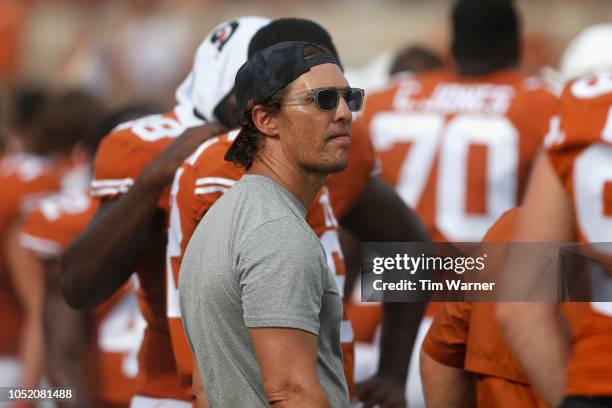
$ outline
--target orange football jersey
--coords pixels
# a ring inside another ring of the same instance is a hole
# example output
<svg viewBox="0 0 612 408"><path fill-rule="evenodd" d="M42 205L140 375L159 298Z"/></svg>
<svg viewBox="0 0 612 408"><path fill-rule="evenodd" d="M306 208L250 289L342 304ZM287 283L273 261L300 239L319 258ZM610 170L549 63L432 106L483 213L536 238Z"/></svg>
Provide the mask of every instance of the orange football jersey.
<svg viewBox="0 0 612 408"><path fill-rule="evenodd" d="M511 70L476 76L461 76L450 71L440 70L416 76L409 76L392 83L386 89L368 95L361 118L355 125L355 131L366 132L370 135L382 162L382 177L394 187L407 204L416 210L436 241L480 241L489 227L505 210L515 207L524 190L532 160L539 147L556 104L556 97L545 89L542 82Z"/></svg>
<svg viewBox="0 0 612 408"><path fill-rule="evenodd" d="M137 369L136 354L142 338L144 323L139 313L131 284L127 284L108 300L93 310L92 316L96 333L90 337L88 351L93 369L87 374L91 374L92 397L97 405L128 406L134 391L134 379ZM42 259L58 259L66 246L83 230L93 217L99 204L81 191L64 191L41 200L36 210L29 215L23 225L20 240L21 244Z"/></svg>
<svg viewBox="0 0 612 408"><path fill-rule="evenodd" d="M119 125L116 129L102 140L95 159L94 176L91 186L91 195L100 199L113 199L127 192L144 168L178 136L183 132L188 125L176 112L159 115L151 115ZM139 266L137 273L140 284L137 293L142 314L147 324L141 348L138 355L139 372L136 381L136 394L141 396L191 400L178 380L166 316L166 303L164 263L165 255L155 249L151 251L155 256L145 265ZM158 207L167 212L169 204L169 186L160 197Z"/></svg>
<svg viewBox="0 0 612 408"><path fill-rule="evenodd" d="M488 302L448 302L439 304L431 327L423 343L423 349L430 357L443 364L475 373L478 406L487 407L545 407L546 405L535 393L517 361L503 339L495 315L495 304ZM485 235L483 242L507 242L511 240L514 227L518 218L519 208L515 208L504 213Z"/></svg>
<svg viewBox="0 0 612 408"><path fill-rule="evenodd" d="M547 154L564 187L572 204L578 241L583 243L612 242L612 73L584 77L567 84L560 99L559 114L551 122L551 127L546 140ZM576 312L568 315L573 337L572 349L566 382L566 393L570 396L612 395L612 302L571 303L566 306Z"/></svg>
<svg viewBox="0 0 612 408"><path fill-rule="evenodd" d="M2 194L0 201L0 248L4 248L4 241L7 228L21 217L26 207L31 207L44 195L59 189L61 182L61 172L48 160L39 156L20 154L4 156L0 161L0 190ZM4 327L0 335L0 356L16 356L18 352L18 343L22 312L18 301L14 292L10 276L8 272L3 250L0 250L0 319Z"/></svg>
<svg viewBox="0 0 612 408"><path fill-rule="evenodd" d="M224 160L224 155L238 133L234 131L218 138L212 139L202 144L177 172L172 189L172 201L167 255L168 259L168 316L178 368L184 382L190 384L193 365L193 360L183 331L178 294L178 275L181 261L190 238L199 222L213 203L244 174L244 170ZM340 217L346 214L370 177L375 175L377 163L372 144L365 134L359 138L352 138L349 153L349 165L345 171L332 175L313 201L308 210L307 221L321 241L325 250L329 268L335 274L337 284L341 291L344 286L345 274L345 266L338 236L338 224L336 216ZM341 328L341 337L345 373L351 392L353 387L353 371L354 359L352 326L345 312Z"/></svg>

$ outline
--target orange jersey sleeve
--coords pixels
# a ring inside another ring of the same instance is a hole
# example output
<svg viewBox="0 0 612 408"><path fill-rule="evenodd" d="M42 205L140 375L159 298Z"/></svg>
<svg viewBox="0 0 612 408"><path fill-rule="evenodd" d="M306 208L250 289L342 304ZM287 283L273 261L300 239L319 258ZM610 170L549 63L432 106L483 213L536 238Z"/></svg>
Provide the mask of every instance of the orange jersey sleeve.
<svg viewBox="0 0 612 408"><path fill-rule="evenodd" d="M566 85L562 94L558 116L551 121L550 131L547 137L547 155L566 191L573 208L578 241L585 243L612 242L612 73L581 77ZM612 308L608 302L595 302L590 304L578 303L564 305L572 331L572 350L566 380L566 394L570 396L597 395L612 395L612 346L610 342L612 335ZM609 276L602 278L609 281Z"/></svg>
<svg viewBox="0 0 612 408"><path fill-rule="evenodd" d="M422 347L425 353L438 362L442 364L460 369L464 368L469 327L472 304L468 302L447 302L439 304L431 326L424 340Z"/></svg>
<svg viewBox="0 0 612 408"><path fill-rule="evenodd" d="M463 77L448 71L435 71L418 76L412 76L390 84L388 88L368 96L362 117L382 162L382 177L394 187L407 204L416 210L436 241L480 241L487 230L503 211L516 206L525 188L532 160L541 143L546 127L557 103L555 96L546 90L543 83L512 71L504 71L478 77Z"/></svg>
<svg viewBox="0 0 612 408"><path fill-rule="evenodd" d="M91 185L91 196L103 199L112 199L126 193L145 167L156 157L178 136L186 129L178 120L175 114L169 113L162 115L153 115L125 123L119 126L102 140L97 152L94 165L94 179ZM167 209L169 205L169 187L160 197L159 208Z"/></svg>

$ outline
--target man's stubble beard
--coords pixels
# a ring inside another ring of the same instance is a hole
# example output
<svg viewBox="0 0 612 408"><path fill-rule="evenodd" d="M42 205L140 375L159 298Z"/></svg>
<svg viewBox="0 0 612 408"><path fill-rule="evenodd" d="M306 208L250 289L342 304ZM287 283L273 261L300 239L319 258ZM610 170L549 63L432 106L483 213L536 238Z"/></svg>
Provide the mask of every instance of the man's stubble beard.
<svg viewBox="0 0 612 408"><path fill-rule="evenodd" d="M345 170L348 166L349 159L348 154L348 147L346 152L342 155L346 157L342 159L337 158L336 154L324 151L319 157L319 158L312 163L307 163L303 165L304 169L309 172L325 175L327 175Z"/></svg>

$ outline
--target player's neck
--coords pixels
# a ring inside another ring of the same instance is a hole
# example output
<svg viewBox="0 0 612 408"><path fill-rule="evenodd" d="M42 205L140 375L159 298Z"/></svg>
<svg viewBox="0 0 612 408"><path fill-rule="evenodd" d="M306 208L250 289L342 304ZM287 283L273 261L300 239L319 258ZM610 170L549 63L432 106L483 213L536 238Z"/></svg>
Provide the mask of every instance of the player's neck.
<svg viewBox="0 0 612 408"><path fill-rule="evenodd" d="M513 61L480 61L474 60L472 61L468 61L457 64L456 71L459 75L466 76L475 76L491 74L499 71L517 68L517 63Z"/></svg>

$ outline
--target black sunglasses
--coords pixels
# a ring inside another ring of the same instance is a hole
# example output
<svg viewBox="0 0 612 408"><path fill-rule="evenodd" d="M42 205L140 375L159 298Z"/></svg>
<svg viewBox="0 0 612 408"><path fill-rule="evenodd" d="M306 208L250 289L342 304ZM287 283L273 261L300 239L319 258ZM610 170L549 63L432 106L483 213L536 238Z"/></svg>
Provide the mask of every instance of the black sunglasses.
<svg viewBox="0 0 612 408"><path fill-rule="evenodd" d="M304 102L309 103L314 101L318 109L322 111L331 111L336 109L339 103L340 97L343 97L347 104L351 112L359 112L362 108L365 93L363 89L357 88L349 88L339 89L329 87L331 88L318 88L309 90L304 92L305 96L300 96L285 98L285 101L297 101L301 100ZM301 103L282 103L285 105L296 105Z"/></svg>

